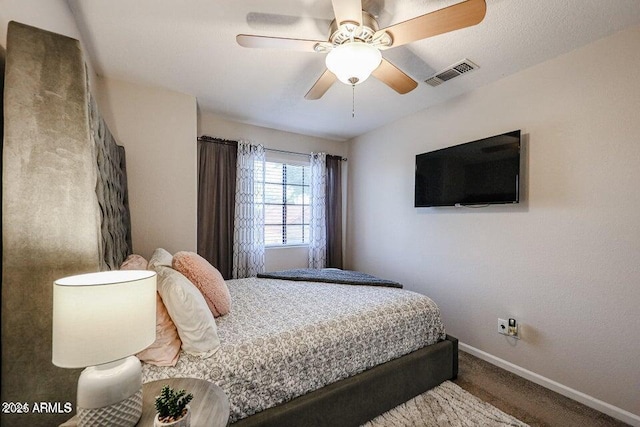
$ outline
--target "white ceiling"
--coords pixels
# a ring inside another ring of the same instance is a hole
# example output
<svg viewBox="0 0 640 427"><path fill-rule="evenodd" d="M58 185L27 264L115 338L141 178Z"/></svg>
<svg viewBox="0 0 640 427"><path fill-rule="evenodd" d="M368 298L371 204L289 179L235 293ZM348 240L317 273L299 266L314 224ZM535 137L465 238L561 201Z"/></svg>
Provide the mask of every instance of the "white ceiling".
<svg viewBox="0 0 640 427"><path fill-rule="evenodd" d="M236 43L235 36L240 33L322 40L328 39L328 27L333 15L331 0L68 0L97 73L102 76L153 86L159 86L196 96L200 109L234 121L332 139L348 139L584 45L625 28L640 24L640 0L487 0L486 18L478 25L387 50L382 55L420 83L416 90L401 96L373 77L355 87L355 117L352 117L352 88L337 81L320 100L308 101L303 97L324 70L324 54L280 50L243 48ZM454 0L363 0L363 8L378 17L380 28L459 2ZM479 70L463 75L435 88L423 83L426 78L466 57L480 66Z"/></svg>

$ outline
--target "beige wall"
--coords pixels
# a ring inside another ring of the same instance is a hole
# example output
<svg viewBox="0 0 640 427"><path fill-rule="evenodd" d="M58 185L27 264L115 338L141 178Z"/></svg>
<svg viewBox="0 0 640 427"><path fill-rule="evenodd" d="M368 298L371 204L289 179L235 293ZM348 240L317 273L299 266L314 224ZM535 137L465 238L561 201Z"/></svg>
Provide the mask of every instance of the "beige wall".
<svg viewBox="0 0 640 427"><path fill-rule="evenodd" d="M271 129L227 120L215 114L204 111L199 111L198 136L206 135L220 138L237 140L244 139L261 144L267 148L285 150L303 153L318 152L323 151L330 154L347 156L347 145L343 142Z"/></svg>
<svg viewBox="0 0 640 427"><path fill-rule="evenodd" d="M206 135L219 138L235 140L244 139L261 144L267 148L297 152L301 153L322 152L335 155L346 156L347 150L347 144L342 142L270 129L226 120L214 114L207 112L199 112L198 135ZM308 247L303 245L298 247L278 248L267 248L265 256L265 271L274 271L295 268L308 268ZM343 229L346 236L346 222L347 196L346 185L348 177L348 162L343 162Z"/></svg>
<svg viewBox="0 0 640 427"><path fill-rule="evenodd" d="M448 332L470 347L487 353L488 358L498 358L559 383L565 391L584 392L592 405L630 417L626 421L640 424L640 308L640 85L633 70L640 68L640 27L636 27L399 121L350 142L350 156L348 260L352 268L402 281L408 288L430 295L440 306ZM481 209L413 208L415 154L521 128L528 143L527 199L518 206L498 206ZM522 324L521 342L497 334L497 317L516 317ZM445 86L421 91L447 90Z"/></svg>
<svg viewBox="0 0 640 427"><path fill-rule="evenodd" d="M160 88L143 86L118 80L99 78L97 96L101 112L117 141L126 148L129 196L132 225L133 251L149 258L155 248L162 247L173 253L181 250L196 251L197 213L197 199L196 195L197 177L196 145L197 113L196 99L192 96Z"/></svg>

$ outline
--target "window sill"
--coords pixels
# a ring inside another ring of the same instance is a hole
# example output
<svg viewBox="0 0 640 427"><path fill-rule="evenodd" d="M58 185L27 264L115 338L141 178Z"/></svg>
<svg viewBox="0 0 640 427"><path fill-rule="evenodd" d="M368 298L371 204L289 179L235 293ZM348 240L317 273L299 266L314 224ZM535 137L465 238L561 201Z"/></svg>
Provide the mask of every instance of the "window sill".
<svg viewBox="0 0 640 427"><path fill-rule="evenodd" d="M267 245L266 244L265 249L279 249L298 248L307 248L309 247L308 243L302 243L304 244L300 244L280 245Z"/></svg>

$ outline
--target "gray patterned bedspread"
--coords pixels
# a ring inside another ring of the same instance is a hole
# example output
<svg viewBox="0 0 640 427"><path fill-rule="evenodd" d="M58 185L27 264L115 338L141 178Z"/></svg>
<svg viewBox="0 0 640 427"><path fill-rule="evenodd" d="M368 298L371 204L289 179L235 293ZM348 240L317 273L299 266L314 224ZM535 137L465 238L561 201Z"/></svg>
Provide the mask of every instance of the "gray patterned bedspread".
<svg viewBox="0 0 640 427"><path fill-rule="evenodd" d="M258 273L257 277L264 278L270 278L287 280L345 284L357 285L384 286L402 288L402 284L397 282L379 278L368 274L357 271L345 270L335 268L313 269L308 268L306 269L294 269L263 273Z"/></svg>
<svg viewBox="0 0 640 427"><path fill-rule="evenodd" d="M445 333L438 308L432 300L421 294L395 288L342 285L327 286L319 283L253 278L226 281L233 301L230 314L216 319L221 347L214 355L206 359L182 353L176 367L161 367L143 364L143 382L173 377L190 377L206 379L219 385L229 397L231 409L231 422L241 419L418 349L444 339Z"/></svg>

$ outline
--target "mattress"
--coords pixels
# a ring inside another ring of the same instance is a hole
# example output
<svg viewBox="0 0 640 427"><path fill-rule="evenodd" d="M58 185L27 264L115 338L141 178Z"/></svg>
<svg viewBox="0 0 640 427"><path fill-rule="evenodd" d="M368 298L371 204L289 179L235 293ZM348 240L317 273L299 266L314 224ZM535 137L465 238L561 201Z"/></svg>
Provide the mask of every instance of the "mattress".
<svg viewBox="0 0 640 427"><path fill-rule="evenodd" d="M201 378L215 383L223 389L229 398L231 412L229 421L233 422L282 403L444 339L445 333L437 305L428 297L414 292L393 288L322 283L259 278L247 278L227 281L232 300L231 313L216 319L221 346L213 356L205 358L182 353L175 367L160 367L143 363L143 382L172 377L188 377Z"/></svg>

